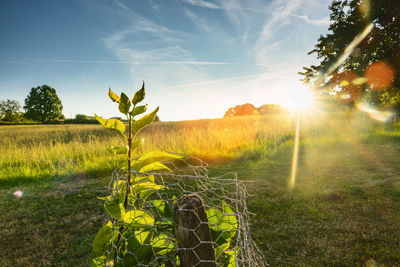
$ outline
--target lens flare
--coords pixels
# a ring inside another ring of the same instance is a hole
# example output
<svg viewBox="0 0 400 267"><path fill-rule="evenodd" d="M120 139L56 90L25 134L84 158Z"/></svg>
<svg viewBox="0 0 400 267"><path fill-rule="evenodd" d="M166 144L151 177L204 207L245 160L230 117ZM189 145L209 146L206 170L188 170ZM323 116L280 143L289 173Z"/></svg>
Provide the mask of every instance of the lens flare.
<svg viewBox="0 0 400 267"><path fill-rule="evenodd" d="M360 103L356 105L361 111L365 112L373 119L379 121L386 122L390 120L395 114L395 113L389 110L379 110L372 107L366 103Z"/></svg>
<svg viewBox="0 0 400 267"><path fill-rule="evenodd" d="M367 80L367 84L373 89L377 91L381 91L386 89L391 86L394 80L395 72L393 68L387 63L382 61L378 61L378 62L373 63L366 69L365 76Z"/></svg>
<svg viewBox="0 0 400 267"><path fill-rule="evenodd" d="M292 162L291 173L288 185L289 189L293 189L295 185L297 171L298 159L298 151L299 143L300 123L300 116L298 113L296 120L296 130L295 141L292 158Z"/></svg>
<svg viewBox="0 0 400 267"><path fill-rule="evenodd" d="M358 7L358 9L361 15L364 16L369 16L371 8L370 0L362 0Z"/></svg>
<svg viewBox="0 0 400 267"><path fill-rule="evenodd" d="M19 191L15 191L13 194L15 197L20 198L22 197L23 193L22 191L18 190Z"/></svg>
<svg viewBox="0 0 400 267"><path fill-rule="evenodd" d="M279 104L280 105L285 109L289 109L295 111L305 111L313 107L314 102L314 98L313 94L308 88L304 87L297 87L295 88L288 93L288 95L282 95L282 98Z"/></svg>

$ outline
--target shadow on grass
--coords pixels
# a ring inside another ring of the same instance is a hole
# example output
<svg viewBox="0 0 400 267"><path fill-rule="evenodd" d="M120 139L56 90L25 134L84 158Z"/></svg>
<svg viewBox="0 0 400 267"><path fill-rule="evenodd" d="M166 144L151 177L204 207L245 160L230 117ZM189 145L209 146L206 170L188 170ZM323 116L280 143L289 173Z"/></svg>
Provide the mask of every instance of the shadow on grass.
<svg viewBox="0 0 400 267"><path fill-rule="evenodd" d="M0 179L0 189L9 189L14 187L30 185L34 184L39 186L39 185L48 183L48 182L61 180L71 178L81 179L82 178L95 178L99 177L110 176L114 168L108 167L99 167L97 168L89 168L82 171L76 172L71 172L61 175L37 175L31 176L27 175L19 176L12 176L5 179Z"/></svg>
<svg viewBox="0 0 400 267"><path fill-rule="evenodd" d="M296 186L293 190L289 190L287 185L291 170L293 147L293 140L288 139L272 152L260 153L262 147L246 153L227 164L212 166L210 176L232 171L237 172L239 179L254 181L247 185L249 193L254 195L247 200L249 211L257 214L252 218L251 229L253 238L263 251L270 266L363 266L372 261L378 265L395 266L400 262L399 244L400 240L400 205L398 201L400 182L393 173L390 178L378 168L371 167L369 163L363 160L351 144L347 142L329 142L317 144L300 144L298 161L299 165ZM394 148L390 150L386 146L395 144L391 138L377 138L373 145L366 145L371 152L377 155L383 155L393 160L387 163L394 173L398 173L399 158L395 156L398 151Z"/></svg>
<svg viewBox="0 0 400 267"><path fill-rule="evenodd" d="M104 189L105 179L95 182L81 181L80 191L67 191L60 187L59 183L41 181L41 185L26 185L21 188L23 195L18 198L13 195L11 190L2 190L0 201L1 210L0 219L1 226L0 233L1 238L0 247L0 266L89 266L89 257L94 236L105 220L105 214L102 201L98 200L95 196L104 195ZM71 183L71 179L64 178L63 183Z"/></svg>

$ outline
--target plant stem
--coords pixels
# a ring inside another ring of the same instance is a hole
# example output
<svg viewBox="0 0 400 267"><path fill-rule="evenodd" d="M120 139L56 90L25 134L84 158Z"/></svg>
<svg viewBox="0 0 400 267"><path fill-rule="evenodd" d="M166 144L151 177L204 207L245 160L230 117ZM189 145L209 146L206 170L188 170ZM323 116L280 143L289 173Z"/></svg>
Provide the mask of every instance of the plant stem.
<svg viewBox="0 0 400 267"><path fill-rule="evenodd" d="M131 151L132 141L132 118L129 114L128 125L128 169L127 184L127 188L125 197L124 208L126 208L128 201L128 196L130 192L130 188L131 184L130 185L131 175L131 157L132 149Z"/></svg>
<svg viewBox="0 0 400 267"><path fill-rule="evenodd" d="M127 188L125 193L124 208L125 209L126 209L128 202L128 197L130 192L130 188L131 184L130 185L131 175L131 160L132 132L132 118L129 114L128 121L128 167L127 184ZM118 231L119 232L117 241L116 246L116 253L114 259L114 264L118 263L117 262L117 257L119 249L120 241L124 227L125 226L121 225Z"/></svg>

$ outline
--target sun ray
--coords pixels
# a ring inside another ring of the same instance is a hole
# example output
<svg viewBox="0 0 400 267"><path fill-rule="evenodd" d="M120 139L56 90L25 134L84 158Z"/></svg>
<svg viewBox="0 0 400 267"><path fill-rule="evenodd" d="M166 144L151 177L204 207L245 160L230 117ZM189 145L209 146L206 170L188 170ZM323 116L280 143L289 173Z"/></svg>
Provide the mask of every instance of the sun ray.
<svg viewBox="0 0 400 267"><path fill-rule="evenodd" d="M288 189L293 189L295 185L297 171L298 157L299 138L300 128L300 114L297 114L296 119L296 130L295 141L294 146L292 159L291 172L288 187L290 188Z"/></svg>

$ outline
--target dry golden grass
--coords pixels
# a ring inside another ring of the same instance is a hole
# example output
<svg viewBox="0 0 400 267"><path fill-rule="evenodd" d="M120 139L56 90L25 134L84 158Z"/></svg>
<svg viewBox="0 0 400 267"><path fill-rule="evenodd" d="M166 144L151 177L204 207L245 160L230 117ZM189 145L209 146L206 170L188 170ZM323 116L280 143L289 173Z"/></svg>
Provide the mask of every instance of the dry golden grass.
<svg viewBox="0 0 400 267"><path fill-rule="evenodd" d="M108 152L107 148L113 145L124 145L124 140L117 134L103 128L99 125L37 125L33 126L0 126L0 151L0 185L14 185L56 177L72 175L79 173L91 176L104 174L123 163L123 156L119 155L115 156ZM159 122L151 125L142 131L138 137L143 139L143 150L153 149L174 152L180 152L199 157L210 163L215 163L227 161L249 152L268 153L284 142L293 142L296 122L294 116L286 115L255 116L223 119L210 119L194 121L170 122ZM350 133L352 138L360 139L360 127L373 127L372 124L359 123L355 126L347 116L348 123L343 123L343 118L328 117L318 113L318 118L311 116L302 118L302 142L322 143L338 140L348 140Z"/></svg>

